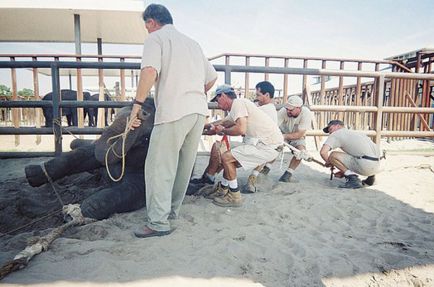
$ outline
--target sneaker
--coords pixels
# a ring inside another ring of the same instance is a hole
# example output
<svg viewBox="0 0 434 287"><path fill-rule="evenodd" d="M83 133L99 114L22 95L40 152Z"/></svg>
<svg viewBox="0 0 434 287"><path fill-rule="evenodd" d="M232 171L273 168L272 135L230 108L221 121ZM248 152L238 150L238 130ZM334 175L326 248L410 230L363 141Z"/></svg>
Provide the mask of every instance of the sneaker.
<svg viewBox="0 0 434 287"><path fill-rule="evenodd" d="M362 180L362 184L368 186L372 186L375 182L375 175L371 175L373 176L369 176L364 180Z"/></svg>
<svg viewBox="0 0 434 287"><path fill-rule="evenodd" d="M286 171L284 173L279 179L280 182L290 182L291 180L292 174L290 172Z"/></svg>
<svg viewBox="0 0 434 287"><path fill-rule="evenodd" d="M240 191L237 187L235 190L231 189L227 192L225 196L222 197L218 197L214 198L213 203L219 206L226 207L240 207L242 204L242 200Z"/></svg>
<svg viewBox="0 0 434 287"><path fill-rule="evenodd" d="M212 181L205 173L201 178L191 179L187 188L186 196L187 195L199 195L203 189L204 190L206 187L210 186L212 186L214 185L214 181Z"/></svg>
<svg viewBox="0 0 434 287"><path fill-rule="evenodd" d="M262 170L259 172L264 175L268 175L269 171L270 173L270 168L268 166L264 166Z"/></svg>
<svg viewBox="0 0 434 287"><path fill-rule="evenodd" d="M214 199L218 197L223 197L229 192L229 188L228 186L224 186L220 183L222 182L218 182L217 186L208 193L204 194L204 197L210 199Z"/></svg>
<svg viewBox="0 0 434 287"><path fill-rule="evenodd" d="M247 194L250 193L255 193L257 190L256 185L257 177L253 174L248 177L248 181L246 185L241 191L241 193Z"/></svg>
<svg viewBox="0 0 434 287"><path fill-rule="evenodd" d="M353 174L353 175L346 176L346 180L345 184L339 185L339 188L345 188L356 189L364 187L361 181L358 176L358 175Z"/></svg>

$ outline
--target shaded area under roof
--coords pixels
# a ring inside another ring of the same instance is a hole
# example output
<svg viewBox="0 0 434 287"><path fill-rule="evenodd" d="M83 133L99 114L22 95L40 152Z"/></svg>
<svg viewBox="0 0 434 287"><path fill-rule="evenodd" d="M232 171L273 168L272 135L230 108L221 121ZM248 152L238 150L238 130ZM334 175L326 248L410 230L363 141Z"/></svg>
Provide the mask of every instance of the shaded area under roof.
<svg viewBox="0 0 434 287"><path fill-rule="evenodd" d="M75 42L74 27L74 14L80 15L81 37L81 42L94 43L100 37L104 43L123 44L142 44L147 34L141 15L144 9L143 1L127 0L122 1L116 0L76 0L72 1L62 0L53 1L49 0L35 1L13 0L2 0L0 4L0 42Z"/></svg>

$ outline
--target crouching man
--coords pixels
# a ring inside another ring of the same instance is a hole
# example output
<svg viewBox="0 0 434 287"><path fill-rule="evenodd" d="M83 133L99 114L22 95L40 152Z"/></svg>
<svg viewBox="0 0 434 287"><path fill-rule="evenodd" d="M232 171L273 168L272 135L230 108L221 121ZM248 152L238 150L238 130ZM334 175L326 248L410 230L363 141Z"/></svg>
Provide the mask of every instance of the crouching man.
<svg viewBox="0 0 434 287"><path fill-rule="evenodd" d="M380 166L380 153L378 148L374 142L367 136L358 132L349 130L344 127L344 123L339 120L331 120L323 130L325 133L329 133L330 135L322 147L320 152L321 156L325 161L327 167L336 167L340 170L340 174L346 178L346 183L338 187L342 188L362 188L364 183L371 186L375 180L375 174L378 173ZM357 175L369 176L366 180L361 181ZM328 152L339 147L343 152L338 151Z"/></svg>
<svg viewBox="0 0 434 287"><path fill-rule="evenodd" d="M237 168L241 167L246 170L253 169L258 166L274 160L278 155L277 148L283 143L283 137L275 122L264 112L248 99L237 99L235 94L230 86L225 85L217 88L216 95L211 101L217 101L219 108L225 111L229 111L229 117L230 121L224 121L205 125L208 134L213 134L250 137L256 139L255 143L243 143L219 154L218 162L221 162L223 169L223 179L207 197L212 198L214 204L225 207L236 207L241 205L242 201L240 191L237 180Z"/></svg>

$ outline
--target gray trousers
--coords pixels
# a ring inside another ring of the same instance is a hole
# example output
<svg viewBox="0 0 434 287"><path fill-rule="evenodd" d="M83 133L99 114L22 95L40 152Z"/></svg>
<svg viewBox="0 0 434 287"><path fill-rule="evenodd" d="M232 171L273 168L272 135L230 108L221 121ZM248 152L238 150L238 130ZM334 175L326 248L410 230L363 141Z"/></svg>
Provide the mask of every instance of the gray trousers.
<svg viewBox="0 0 434 287"><path fill-rule="evenodd" d="M193 168L198 146L205 122L205 116L197 114L192 114L184 117L177 121L156 125L154 127L151 135L149 148L145 165L146 199L146 204L148 221L147 226L153 230L162 231L166 231L170 230L169 217L177 217L186 192L189 181Z"/></svg>

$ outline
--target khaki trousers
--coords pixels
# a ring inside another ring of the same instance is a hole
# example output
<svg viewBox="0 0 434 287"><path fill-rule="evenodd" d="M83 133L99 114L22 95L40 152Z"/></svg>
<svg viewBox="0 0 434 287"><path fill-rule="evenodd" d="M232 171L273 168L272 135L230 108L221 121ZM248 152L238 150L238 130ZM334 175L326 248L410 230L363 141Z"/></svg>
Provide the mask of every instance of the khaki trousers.
<svg viewBox="0 0 434 287"><path fill-rule="evenodd" d="M205 116L197 114L192 114L184 117L177 121L156 125L154 127L151 135L149 148L145 164L146 200L146 205L148 221L147 226L153 230L162 231L166 231L170 230L169 217L176 218L185 195L196 157L198 146L205 122Z"/></svg>

